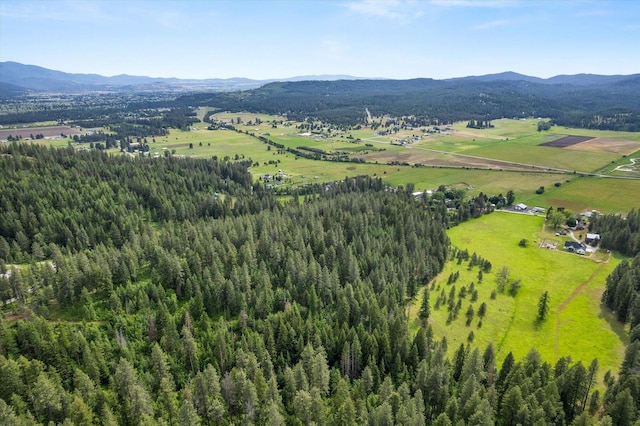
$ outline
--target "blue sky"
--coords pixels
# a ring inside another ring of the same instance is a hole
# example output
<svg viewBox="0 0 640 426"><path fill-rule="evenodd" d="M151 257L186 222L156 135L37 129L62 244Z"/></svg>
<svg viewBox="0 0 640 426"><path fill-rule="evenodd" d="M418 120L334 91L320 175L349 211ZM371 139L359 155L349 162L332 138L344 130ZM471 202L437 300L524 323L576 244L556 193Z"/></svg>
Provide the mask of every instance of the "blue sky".
<svg viewBox="0 0 640 426"><path fill-rule="evenodd" d="M69 0L65 1L1 0L0 5L0 61L15 61L68 72L114 75L123 74L187 78L219 78L242 77L261 79L324 74L405 79L419 77L444 78L512 71L540 77L576 73L621 74L640 73L640 1L439 0L271 1L267 0L235 1Z"/></svg>

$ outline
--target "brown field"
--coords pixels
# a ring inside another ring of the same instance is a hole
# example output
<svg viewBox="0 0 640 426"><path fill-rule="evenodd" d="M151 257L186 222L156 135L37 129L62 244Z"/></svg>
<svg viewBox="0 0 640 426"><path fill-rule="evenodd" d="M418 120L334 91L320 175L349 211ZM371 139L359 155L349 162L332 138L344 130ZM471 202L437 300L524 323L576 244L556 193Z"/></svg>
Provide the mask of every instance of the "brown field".
<svg viewBox="0 0 640 426"><path fill-rule="evenodd" d="M14 137L21 136L23 139L28 138L32 135L42 134L45 137L50 137L61 136L62 133L67 136L71 135L82 134L82 132L67 126L55 126L53 127L40 127L30 128L8 129L0 129L0 140L6 140L10 135Z"/></svg>
<svg viewBox="0 0 640 426"><path fill-rule="evenodd" d="M624 155L629 155L639 150L640 150L640 141L635 141L623 140L608 138L595 138L572 145L568 147L569 149L593 152L603 152Z"/></svg>
<svg viewBox="0 0 640 426"><path fill-rule="evenodd" d="M546 146L559 148L563 148L567 147L593 139L592 137L579 136L575 136L569 135L570 136L565 136L546 143L540 144L540 146Z"/></svg>
<svg viewBox="0 0 640 426"><path fill-rule="evenodd" d="M477 169L508 170L532 170L530 166L491 159L463 155L459 155L452 153L444 153L415 149L407 149L403 151L385 151L366 154L359 157L371 162L376 162L384 163L396 161L402 163L407 163L411 165L419 164L423 166L472 168Z"/></svg>

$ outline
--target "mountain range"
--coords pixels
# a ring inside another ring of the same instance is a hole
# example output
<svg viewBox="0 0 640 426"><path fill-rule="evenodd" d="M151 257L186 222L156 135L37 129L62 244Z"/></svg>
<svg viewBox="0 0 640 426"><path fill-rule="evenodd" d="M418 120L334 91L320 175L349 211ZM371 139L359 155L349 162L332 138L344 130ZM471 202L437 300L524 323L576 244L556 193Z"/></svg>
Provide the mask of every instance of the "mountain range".
<svg viewBox="0 0 640 426"><path fill-rule="evenodd" d="M245 78L209 79L156 78L145 76L120 75L107 77L96 74L82 74L62 72L33 65L10 62L0 62L0 94L4 96L14 96L31 92L51 92L72 93L91 91L143 92L150 91L183 92L206 91L219 91L224 92L254 89L273 82L325 81L348 80L365 80L362 78L345 75L313 75L279 79L259 80ZM514 81L553 85L587 86L618 85L630 81L635 85L640 79L640 74L628 75L598 75L590 74L560 75L545 79L511 72L437 80L432 81L437 82L459 83L470 82Z"/></svg>
<svg viewBox="0 0 640 426"><path fill-rule="evenodd" d="M194 91L234 91L252 89L274 81L299 81L322 80L354 79L356 77L337 75L302 76L284 79L258 80L245 78L211 79L197 79L157 78L145 76L136 76L124 74L110 77L94 74L88 74L68 73L49 69L33 65L27 65L15 62L0 62L0 91L4 94L19 94L31 91L50 92L116 91L144 92L149 91L173 91L177 92Z"/></svg>

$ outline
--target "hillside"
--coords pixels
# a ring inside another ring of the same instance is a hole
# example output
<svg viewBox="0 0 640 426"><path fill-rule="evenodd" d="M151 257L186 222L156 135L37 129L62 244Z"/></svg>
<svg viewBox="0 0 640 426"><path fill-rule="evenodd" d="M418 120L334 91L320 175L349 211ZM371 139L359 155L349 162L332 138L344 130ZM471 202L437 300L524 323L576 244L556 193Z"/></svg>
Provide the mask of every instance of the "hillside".
<svg viewBox="0 0 640 426"><path fill-rule="evenodd" d="M19 87L23 91L54 92L70 93L100 91L135 92L152 92L157 91L176 92L199 91L229 91L246 90L258 87L273 81L274 80L256 80L245 78L234 78L220 79L216 78L200 79L160 78L146 76L120 75L108 77L96 74L67 73L33 65L27 65L15 62L0 62L0 83L13 85ZM323 75L324 76L311 76L293 77L285 80L295 81L304 80L319 80L351 79L355 77Z"/></svg>
<svg viewBox="0 0 640 426"><path fill-rule="evenodd" d="M277 82L249 91L237 93L208 93L182 96L177 102L184 105L214 106L224 110L237 111L264 112L272 114L283 114L294 120L304 121L307 117L344 125L355 125L366 121L365 107L373 116L414 117L417 126L475 119L491 120L504 117L550 117L558 124L565 126L634 131L640 131L640 81L637 75L625 77L583 76L543 80L510 74L447 80L417 79L409 80L371 80L319 82Z"/></svg>
<svg viewBox="0 0 640 426"><path fill-rule="evenodd" d="M190 92L174 101L177 106L207 106L235 112L243 111L283 115L295 120L317 119L339 125L357 125L366 122L366 109L375 116L414 117L414 126L432 125L470 120L491 120L507 117L550 117L557 125L607 130L640 131L640 74L607 76L586 74L554 76L545 80L512 72L441 80L422 78L406 80L360 79L348 76L306 76L275 80L224 79L184 80L173 78L156 78L124 75L109 77L92 74L71 74L13 62L0 62L0 81L4 86L2 96L18 96L28 91L63 92L178 93ZM24 121L16 115L15 121Z"/></svg>

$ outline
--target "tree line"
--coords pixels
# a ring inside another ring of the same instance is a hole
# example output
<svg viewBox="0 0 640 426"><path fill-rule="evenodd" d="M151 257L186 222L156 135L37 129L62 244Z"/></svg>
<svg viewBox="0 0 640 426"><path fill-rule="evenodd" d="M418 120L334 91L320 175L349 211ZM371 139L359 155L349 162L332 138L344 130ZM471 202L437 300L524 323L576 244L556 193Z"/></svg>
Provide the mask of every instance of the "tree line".
<svg viewBox="0 0 640 426"><path fill-rule="evenodd" d="M600 233L600 247L617 251L627 256L632 257L640 252L640 210L633 209L624 217L617 215L597 215L591 218L589 225L589 232Z"/></svg>

